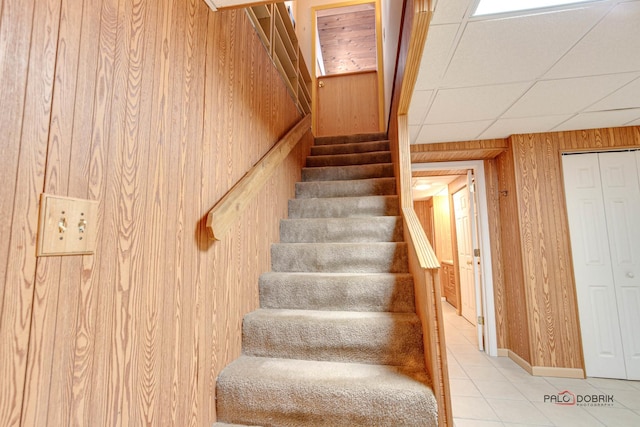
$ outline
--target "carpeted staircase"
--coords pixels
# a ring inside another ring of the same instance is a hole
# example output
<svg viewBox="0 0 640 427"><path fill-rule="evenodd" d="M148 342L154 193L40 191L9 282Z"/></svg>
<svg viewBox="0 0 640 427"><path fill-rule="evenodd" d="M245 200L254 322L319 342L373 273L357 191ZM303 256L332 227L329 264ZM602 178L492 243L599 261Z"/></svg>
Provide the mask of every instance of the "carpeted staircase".
<svg viewBox="0 0 640 427"><path fill-rule="evenodd" d="M246 315L243 324L243 355L224 369L217 379L217 426L243 425L254 426L412 426L432 426L437 424L436 402L425 370L420 322L415 313L412 277L408 273L407 258L388 142L368 135L353 135L348 137L317 138L302 174L303 182L296 183L296 198L289 201L289 219L282 221L280 231L281 242L272 246L272 270L260 277L260 309Z"/></svg>

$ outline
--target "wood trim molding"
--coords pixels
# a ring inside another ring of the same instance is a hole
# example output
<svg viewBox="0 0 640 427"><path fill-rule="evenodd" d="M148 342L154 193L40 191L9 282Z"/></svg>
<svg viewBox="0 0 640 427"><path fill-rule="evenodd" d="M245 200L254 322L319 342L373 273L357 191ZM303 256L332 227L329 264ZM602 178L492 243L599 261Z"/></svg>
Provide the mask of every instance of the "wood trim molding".
<svg viewBox="0 0 640 427"><path fill-rule="evenodd" d="M421 224L415 211L412 207L403 207L402 210L406 228L408 233L411 244L415 247L420 268L425 269L436 269L440 268L440 264L434 251L426 236L424 229Z"/></svg>
<svg viewBox="0 0 640 427"><path fill-rule="evenodd" d="M554 367L532 366L532 376L539 376L552 377L569 378L582 379L586 378L584 370L579 368L570 368Z"/></svg>
<svg viewBox="0 0 640 427"><path fill-rule="evenodd" d="M481 159L485 160L494 158L508 149L509 144L507 139L491 139L489 140L463 141L459 142L424 144L413 144L411 147L411 155L412 161L417 163L449 161L477 160Z"/></svg>
<svg viewBox="0 0 640 427"><path fill-rule="evenodd" d="M413 19L409 45L409 49L407 53L405 69L400 95L398 110L398 115L404 115L408 114L411 99L417 79L423 52L427 37L430 22L432 15L431 0L415 0L413 3Z"/></svg>
<svg viewBox="0 0 640 427"><path fill-rule="evenodd" d="M533 370L530 364L525 360L511 350L507 350L508 352L508 357L530 374L533 375Z"/></svg>
<svg viewBox="0 0 640 427"><path fill-rule="evenodd" d="M207 228L210 239L219 240L239 217L241 213L251 201L261 190L264 184L290 152L296 146L303 136L311 127L311 117L309 113L295 125L283 138L279 140L267 154L251 168L248 173L230 189L215 205L209 212L207 216Z"/></svg>
<svg viewBox="0 0 640 427"><path fill-rule="evenodd" d="M506 354L512 360L526 371L533 376L555 377L562 378L567 378L582 379L586 378L585 371L579 368L548 367L540 366L532 366L526 361L511 350L507 349L498 349L498 355L502 356Z"/></svg>

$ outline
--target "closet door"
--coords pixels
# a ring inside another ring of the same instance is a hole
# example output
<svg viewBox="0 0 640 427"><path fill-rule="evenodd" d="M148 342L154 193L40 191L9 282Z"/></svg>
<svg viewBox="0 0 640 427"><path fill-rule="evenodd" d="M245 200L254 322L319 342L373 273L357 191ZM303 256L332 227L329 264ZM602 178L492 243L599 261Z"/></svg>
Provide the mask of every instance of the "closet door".
<svg viewBox="0 0 640 427"><path fill-rule="evenodd" d="M598 154L563 155L563 167L574 269L576 284L583 349L587 376L618 378L627 378L618 315L617 301L612 271L607 226L598 159Z"/></svg>
<svg viewBox="0 0 640 427"><path fill-rule="evenodd" d="M640 185L638 175L637 154L630 152L608 152L563 156L563 162L568 213L582 337L587 375L613 378L636 379L640 377L640 314Z"/></svg>
<svg viewBox="0 0 640 427"><path fill-rule="evenodd" d="M614 286L615 288L626 369L626 379L640 379L640 187L635 152L613 152L599 154L600 167L603 191L603 195L610 247Z"/></svg>

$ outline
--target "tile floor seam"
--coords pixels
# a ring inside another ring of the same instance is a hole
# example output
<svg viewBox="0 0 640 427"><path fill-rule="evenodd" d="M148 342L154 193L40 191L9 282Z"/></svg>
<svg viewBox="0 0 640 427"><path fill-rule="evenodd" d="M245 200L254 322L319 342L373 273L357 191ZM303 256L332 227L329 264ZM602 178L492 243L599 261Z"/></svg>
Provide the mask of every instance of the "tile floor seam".
<svg viewBox="0 0 640 427"><path fill-rule="evenodd" d="M508 358L504 357L492 358L478 351L474 342L476 338L475 327L461 317L455 314L455 310L448 304L443 302L443 307L450 379L452 385L452 396L453 414L455 427L493 427L524 426L589 427L593 426L618 427L635 427L640 425L640 381L628 382L624 380L589 378L582 380L532 376ZM545 396L560 394L564 390L614 396L614 407L561 406L545 401ZM518 405L522 408L527 408L536 418L514 421L514 417L509 414L510 408ZM501 386L503 390L510 390L509 385L521 395L517 400L511 396L487 396L498 393ZM487 406L478 411L476 415L483 411L485 416L476 416L467 407L469 403ZM465 386L473 385L475 391L459 390ZM539 423L531 423L531 419L536 419ZM498 379L490 374L499 374ZM616 392L621 400L615 399ZM491 403L500 409L495 410ZM502 418L498 412L503 412Z"/></svg>

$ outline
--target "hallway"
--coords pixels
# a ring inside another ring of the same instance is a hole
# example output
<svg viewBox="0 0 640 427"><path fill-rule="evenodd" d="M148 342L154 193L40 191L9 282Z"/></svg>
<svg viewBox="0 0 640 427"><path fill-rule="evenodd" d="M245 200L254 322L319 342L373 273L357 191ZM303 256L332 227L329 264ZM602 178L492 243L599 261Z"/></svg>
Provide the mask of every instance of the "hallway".
<svg viewBox="0 0 640 427"><path fill-rule="evenodd" d="M640 382L594 378L584 380L547 377L533 377L508 358L504 357L492 358L478 351L474 343L476 339L475 327L457 314L452 306L443 301L443 310L454 421L456 427L540 426L583 427L600 426L627 427L640 426ZM561 405L544 400L568 390L578 400L588 399L592 396L602 396L606 399L612 396L614 403L604 406Z"/></svg>

